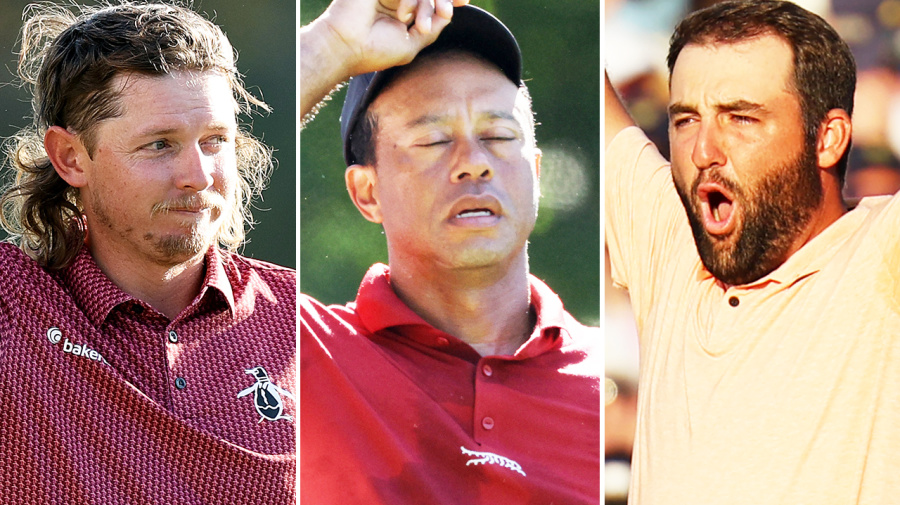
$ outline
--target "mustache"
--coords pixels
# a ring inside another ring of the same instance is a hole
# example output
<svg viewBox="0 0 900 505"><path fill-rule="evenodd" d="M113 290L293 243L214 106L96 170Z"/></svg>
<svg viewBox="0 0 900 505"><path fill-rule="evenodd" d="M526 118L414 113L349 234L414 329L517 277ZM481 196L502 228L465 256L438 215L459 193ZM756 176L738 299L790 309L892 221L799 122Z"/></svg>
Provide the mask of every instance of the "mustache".
<svg viewBox="0 0 900 505"><path fill-rule="evenodd" d="M200 193L173 198L154 204L151 210L151 215L164 214L174 211L197 211L209 209L220 211L226 206L226 199L221 195L213 191L208 193Z"/></svg>

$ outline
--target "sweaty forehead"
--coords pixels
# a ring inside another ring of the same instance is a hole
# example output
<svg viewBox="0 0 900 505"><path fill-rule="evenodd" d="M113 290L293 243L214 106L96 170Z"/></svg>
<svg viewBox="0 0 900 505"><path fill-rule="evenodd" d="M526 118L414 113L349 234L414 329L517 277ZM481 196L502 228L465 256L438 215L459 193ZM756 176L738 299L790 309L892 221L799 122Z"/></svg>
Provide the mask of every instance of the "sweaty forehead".
<svg viewBox="0 0 900 505"><path fill-rule="evenodd" d="M471 54L463 52L433 54L416 62L393 79L377 97L370 107L382 125L386 121L418 121L423 117L433 118L456 115L463 110L497 116L514 115L520 116L530 112L530 103L525 92L512 82L494 65Z"/></svg>

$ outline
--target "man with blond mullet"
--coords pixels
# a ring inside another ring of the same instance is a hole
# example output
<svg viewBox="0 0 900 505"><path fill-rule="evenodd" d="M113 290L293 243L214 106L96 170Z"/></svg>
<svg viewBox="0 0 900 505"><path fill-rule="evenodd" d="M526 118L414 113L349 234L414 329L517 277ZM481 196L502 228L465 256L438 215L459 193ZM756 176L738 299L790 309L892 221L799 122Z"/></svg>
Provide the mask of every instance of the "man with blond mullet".
<svg viewBox="0 0 900 505"><path fill-rule="evenodd" d="M118 2L113 6L93 8L44 4L29 7L22 31L19 74L33 92L34 123L14 138L8 166L16 175L2 194L3 224L15 242L0 244L0 461L0 502L20 504L257 503L295 503L296 274L291 270L240 256L233 251L243 242L249 206L271 169L270 151L238 126L236 113L267 106L245 90L235 64L235 53L221 29L190 9L172 5Z"/></svg>
<svg viewBox="0 0 900 505"><path fill-rule="evenodd" d="M849 47L823 19L788 1L724 1L686 17L675 30L668 55L670 165L632 122L607 80L606 99L606 234L615 282L629 290L640 333L641 355L637 429L629 501L634 504L880 504L893 502L900 491L900 430L900 337L900 196L865 199L849 210L840 196L848 159L856 71Z"/></svg>
<svg viewBox="0 0 900 505"><path fill-rule="evenodd" d="M419 2L415 11L392 10L386 2L365 12L344 10L355 2L335 0L323 16L301 31L301 103L311 109L323 93L351 75L341 116L347 193L364 218L384 227L389 265L374 264L363 279L354 302L329 306L302 294L300 301L301 375L301 500L322 504L599 503L600 441L599 431L601 358L599 334L574 320L551 289L529 273L527 242L536 220L541 153L535 143L533 115L516 38L495 16L463 2ZM382 34L395 34L376 43L354 36L353 20L369 24L374 15ZM363 55L359 64L350 56L305 58L306 54ZM306 84L328 74L335 77L316 86Z"/></svg>

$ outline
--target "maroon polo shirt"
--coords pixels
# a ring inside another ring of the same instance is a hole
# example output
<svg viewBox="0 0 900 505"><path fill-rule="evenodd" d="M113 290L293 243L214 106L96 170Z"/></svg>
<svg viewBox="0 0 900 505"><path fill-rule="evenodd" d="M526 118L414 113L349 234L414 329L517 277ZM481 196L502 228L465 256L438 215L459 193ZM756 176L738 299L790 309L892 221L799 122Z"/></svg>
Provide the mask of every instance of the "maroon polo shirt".
<svg viewBox="0 0 900 505"><path fill-rule="evenodd" d="M71 267L48 273L9 243L0 246L0 504L286 504L295 502L294 403L296 312L295 273L288 269L213 249L206 255L206 272L200 293L173 321L120 290L102 273L87 251L82 251Z"/></svg>
<svg viewBox="0 0 900 505"><path fill-rule="evenodd" d="M345 306L326 306L300 295L301 350L301 503L321 505L357 503L374 504L599 504L600 444L600 389L602 369L599 330L583 327L565 312L559 298L538 279L530 277L532 304L538 318L532 337L512 356L482 356L462 341L431 326L400 301L391 288L388 267L375 264L364 277L356 301Z"/></svg>

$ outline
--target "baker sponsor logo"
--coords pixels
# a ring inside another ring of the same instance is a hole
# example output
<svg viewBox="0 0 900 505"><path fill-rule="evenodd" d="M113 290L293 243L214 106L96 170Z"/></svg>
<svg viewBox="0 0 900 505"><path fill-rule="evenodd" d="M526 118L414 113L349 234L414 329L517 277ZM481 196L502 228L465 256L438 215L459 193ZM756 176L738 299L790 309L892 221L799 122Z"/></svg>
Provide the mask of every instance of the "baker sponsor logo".
<svg viewBox="0 0 900 505"><path fill-rule="evenodd" d="M466 462L466 466L483 464L496 465L512 470L526 477L526 475L519 463L516 462L508 458L489 452L480 452L469 450L464 447L460 447L463 455L473 458Z"/></svg>
<svg viewBox="0 0 900 505"><path fill-rule="evenodd" d="M61 348L63 353L73 355L106 364L108 364L101 354L95 350L90 348L87 344L78 344L71 341L63 335L61 330L57 327L50 327L47 332L47 337L51 344L56 346L62 342Z"/></svg>

